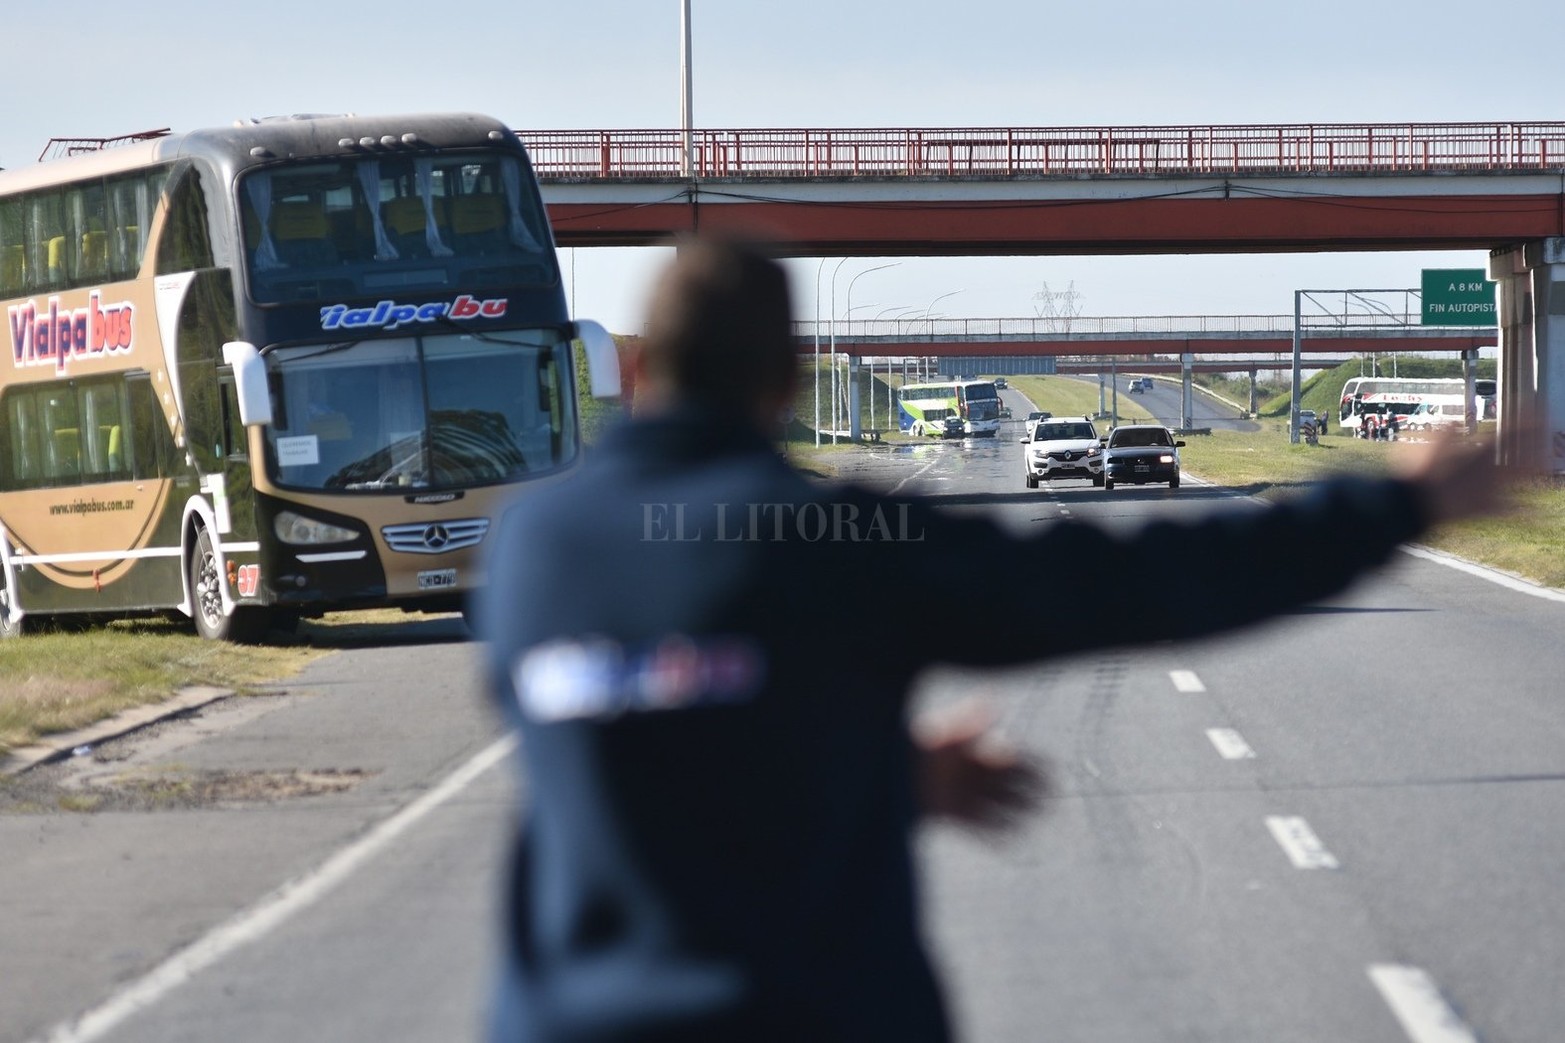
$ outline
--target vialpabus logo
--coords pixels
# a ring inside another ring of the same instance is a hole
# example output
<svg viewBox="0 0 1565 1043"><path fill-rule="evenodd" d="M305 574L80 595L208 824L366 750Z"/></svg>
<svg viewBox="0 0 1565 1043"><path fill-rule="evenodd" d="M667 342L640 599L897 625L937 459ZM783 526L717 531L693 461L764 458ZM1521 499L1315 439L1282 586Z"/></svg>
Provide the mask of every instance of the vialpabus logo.
<svg viewBox="0 0 1565 1043"><path fill-rule="evenodd" d="M449 302L432 302L420 305L400 304L393 301L382 301L371 307L352 308L342 303L321 308L321 326L323 330L370 328L395 329L410 323L428 323L446 319L495 318L504 317L509 299L480 299L464 294Z"/></svg>
<svg viewBox="0 0 1565 1043"><path fill-rule="evenodd" d="M95 291L90 293L87 307L68 311L60 309L60 299L52 295L45 310L41 315L34 300L8 307L14 366L25 367L52 365L62 375L72 360L81 360L116 354L127 354L133 349L133 325L134 307L129 301L101 307L99 294Z"/></svg>

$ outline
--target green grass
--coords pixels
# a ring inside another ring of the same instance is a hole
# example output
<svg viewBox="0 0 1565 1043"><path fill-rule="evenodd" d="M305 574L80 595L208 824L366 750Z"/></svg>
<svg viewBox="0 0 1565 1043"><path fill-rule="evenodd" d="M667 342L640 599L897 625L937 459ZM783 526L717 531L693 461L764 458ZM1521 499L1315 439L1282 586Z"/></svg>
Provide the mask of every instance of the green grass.
<svg viewBox="0 0 1565 1043"><path fill-rule="evenodd" d="M1264 421L1264 431L1252 435L1218 430L1209 436L1189 437L1181 455L1185 470L1206 480L1259 495L1279 493L1314 482L1334 472L1383 473L1398 446L1329 435L1316 446L1289 443L1283 420ZM1464 521L1441 527L1422 538L1422 544L1552 587L1565 588L1565 483L1551 477L1523 480L1514 490L1515 511L1499 517Z"/></svg>
<svg viewBox="0 0 1565 1043"><path fill-rule="evenodd" d="M0 643L0 752L37 741L43 735L79 728L132 707L162 701L179 688L196 684L244 689L265 680L291 675L324 652L300 646L246 646L201 640L187 626L163 620L133 620L79 630L38 633Z"/></svg>
<svg viewBox="0 0 1565 1043"><path fill-rule="evenodd" d="M1011 387L1025 395L1038 409L1050 412L1057 416L1085 415L1091 417L1099 417L1099 389L1096 384L1081 380L1062 376L1016 376L1008 379ZM1151 413L1140 405L1138 398L1122 390L1117 397L1118 418L1120 423L1155 422ZM1114 397L1111 391L1105 390L1103 396L1105 409L1114 409Z"/></svg>

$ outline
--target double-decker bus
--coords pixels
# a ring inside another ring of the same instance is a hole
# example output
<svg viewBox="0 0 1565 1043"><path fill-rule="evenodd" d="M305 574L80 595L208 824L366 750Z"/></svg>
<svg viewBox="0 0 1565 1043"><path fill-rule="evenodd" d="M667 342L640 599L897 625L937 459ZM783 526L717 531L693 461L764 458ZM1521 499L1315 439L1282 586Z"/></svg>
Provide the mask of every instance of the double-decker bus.
<svg viewBox="0 0 1565 1043"><path fill-rule="evenodd" d="M1463 378L1352 377L1345 383L1338 411L1338 422L1347 433L1357 435L1361 432L1363 417L1367 414L1384 415L1394 413L1402 424L1425 402L1449 402L1454 399L1465 403L1466 384ZM1497 387L1493 379L1475 380L1476 414L1479 419L1492 417Z"/></svg>
<svg viewBox="0 0 1565 1043"><path fill-rule="evenodd" d="M951 437L962 435L993 437L997 434L1000 420L1000 395L993 381L957 381L903 385L899 394L900 407L899 426L906 433L936 437ZM951 416L957 420L948 426L947 421Z"/></svg>
<svg viewBox="0 0 1565 1043"><path fill-rule="evenodd" d="M459 611L484 579L480 555L501 505L526 483L559 477L579 455L572 342L583 344L595 395L619 393L613 340L598 324L570 321L551 235L527 154L510 129L485 116L456 114L382 117L285 117L155 138L0 174L0 293L13 347L0 369L0 628L10 637L52 617L183 613L206 638L258 641L270 628L336 609L383 606L430 611Z"/></svg>

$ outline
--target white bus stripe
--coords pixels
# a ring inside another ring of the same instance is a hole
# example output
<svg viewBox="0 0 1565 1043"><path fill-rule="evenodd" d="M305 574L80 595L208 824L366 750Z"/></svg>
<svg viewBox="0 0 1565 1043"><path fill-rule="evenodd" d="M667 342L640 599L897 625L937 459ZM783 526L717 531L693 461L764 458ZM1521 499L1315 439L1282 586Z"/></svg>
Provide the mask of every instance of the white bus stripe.
<svg viewBox="0 0 1565 1043"><path fill-rule="evenodd" d="M1477 1043L1477 1036L1450 1007L1429 975L1418 967L1388 964L1375 964L1368 967L1368 974L1412 1043Z"/></svg>
<svg viewBox="0 0 1565 1043"><path fill-rule="evenodd" d="M1169 675L1177 691L1184 693L1198 693L1207 691L1205 686L1193 671L1185 670L1171 671Z"/></svg>
<svg viewBox="0 0 1565 1043"><path fill-rule="evenodd" d="M1304 869L1339 869L1339 862L1324 846L1303 817L1268 816L1265 821L1274 838L1288 856L1295 868Z"/></svg>
<svg viewBox="0 0 1565 1043"><path fill-rule="evenodd" d="M13 555L12 560L19 563L38 564L102 561L117 561L122 560L177 556L181 555L181 547L168 547L166 548L149 548L138 550L112 550L50 554L25 554Z"/></svg>
<svg viewBox="0 0 1565 1043"><path fill-rule="evenodd" d="M1222 757L1231 760L1255 758L1256 754L1237 730L1226 728L1207 729L1207 736Z"/></svg>
<svg viewBox="0 0 1565 1043"><path fill-rule="evenodd" d="M208 933L102 1003L68 1023L57 1026L47 1037L47 1043L81 1043L101 1039L127 1018L153 1004L229 954L262 937L329 892L427 814L439 807L516 748L517 736L509 734L485 748L427 792L387 818L355 842L342 849L308 874L286 883L256 904Z"/></svg>

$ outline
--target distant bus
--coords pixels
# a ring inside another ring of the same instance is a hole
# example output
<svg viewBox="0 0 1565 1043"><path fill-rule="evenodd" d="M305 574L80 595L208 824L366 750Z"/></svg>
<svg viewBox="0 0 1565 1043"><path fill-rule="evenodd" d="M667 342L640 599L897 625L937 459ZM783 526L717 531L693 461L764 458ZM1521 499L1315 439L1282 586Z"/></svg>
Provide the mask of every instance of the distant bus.
<svg viewBox="0 0 1565 1043"><path fill-rule="evenodd" d="M901 430L910 434L944 438L949 432L946 426L946 417L957 417L961 423L961 434L993 438L998 432L1000 420L1000 403L999 392L993 381L958 381L903 385L899 394L900 407L899 424Z"/></svg>
<svg viewBox="0 0 1565 1043"><path fill-rule="evenodd" d="M0 174L0 293L13 343L10 365L0 364L0 631L11 637L49 618L181 614L206 638L248 640L328 610L383 606L420 611L465 610L468 595L485 581L479 557L502 507L524 484L562 474L579 456L572 341L584 343L595 394L619 391L613 340L597 324L570 322L550 230L527 154L509 128L486 116L459 115L286 118L160 137Z"/></svg>
<svg viewBox="0 0 1565 1043"><path fill-rule="evenodd" d="M1338 412L1338 422L1346 432L1357 435L1361 429L1363 416L1368 413L1380 415L1394 412L1403 423L1426 401L1450 402L1453 396L1465 404L1466 384L1463 378L1414 378L1352 377L1344 385ZM1476 407L1479 419L1492 418L1497 387L1493 379L1475 380Z"/></svg>

